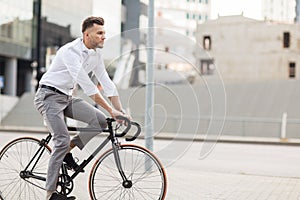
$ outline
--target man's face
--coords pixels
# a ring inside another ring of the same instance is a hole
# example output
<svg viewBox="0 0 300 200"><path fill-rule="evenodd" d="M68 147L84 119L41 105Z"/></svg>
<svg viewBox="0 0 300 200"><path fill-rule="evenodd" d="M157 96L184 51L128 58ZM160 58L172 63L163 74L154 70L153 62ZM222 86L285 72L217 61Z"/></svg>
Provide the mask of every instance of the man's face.
<svg viewBox="0 0 300 200"><path fill-rule="evenodd" d="M87 47L92 49L99 48L103 48L104 44L105 36L105 31L103 26L102 25L94 24L93 27L87 29L86 32L86 36L88 40L88 42Z"/></svg>

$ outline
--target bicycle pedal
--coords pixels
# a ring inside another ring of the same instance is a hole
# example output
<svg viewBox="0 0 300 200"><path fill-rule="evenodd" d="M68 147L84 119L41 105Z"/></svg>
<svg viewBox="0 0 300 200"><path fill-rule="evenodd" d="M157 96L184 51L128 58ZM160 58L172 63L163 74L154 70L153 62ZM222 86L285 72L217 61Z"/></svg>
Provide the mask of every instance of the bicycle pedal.
<svg viewBox="0 0 300 200"><path fill-rule="evenodd" d="M74 172L78 170L79 167L75 169L71 167L66 164L65 165L66 169ZM84 172L86 171L83 169L82 168L79 172L83 173Z"/></svg>

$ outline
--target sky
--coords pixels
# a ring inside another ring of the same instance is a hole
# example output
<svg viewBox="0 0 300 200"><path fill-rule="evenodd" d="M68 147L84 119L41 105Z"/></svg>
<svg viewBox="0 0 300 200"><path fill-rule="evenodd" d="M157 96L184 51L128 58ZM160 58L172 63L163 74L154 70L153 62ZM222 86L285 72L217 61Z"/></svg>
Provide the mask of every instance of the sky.
<svg viewBox="0 0 300 200"><path fill-rule="evenodd" d="M220 16L233 15L240 15L242 12L245 17L247 17L257 19L262 19L261 8L261 0L211 0L212 12L212 19L216 19L218 17L218 13Z"/></svg>

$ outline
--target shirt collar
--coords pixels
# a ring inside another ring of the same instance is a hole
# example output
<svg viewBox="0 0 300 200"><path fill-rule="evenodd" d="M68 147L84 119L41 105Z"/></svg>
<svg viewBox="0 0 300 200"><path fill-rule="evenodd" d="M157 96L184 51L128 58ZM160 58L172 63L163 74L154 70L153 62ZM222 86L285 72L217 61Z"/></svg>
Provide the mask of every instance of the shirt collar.
<svg viewBox="0 0 300 200"><path fill-rule="evenodd" d="M96 51L93 49L88 49L85 45L82 38L80 38L81 46L82 46L82 50L83 52L89 54L87 55L91 55L95 53Z"/></svg>

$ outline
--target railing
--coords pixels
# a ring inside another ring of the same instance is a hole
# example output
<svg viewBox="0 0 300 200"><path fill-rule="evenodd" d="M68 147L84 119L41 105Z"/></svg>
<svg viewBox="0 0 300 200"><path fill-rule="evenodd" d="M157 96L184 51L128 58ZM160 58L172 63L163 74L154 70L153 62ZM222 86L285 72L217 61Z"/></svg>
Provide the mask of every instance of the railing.
<svg viewBox="0 0 300 200"><path fill-rule="evenodd" d="M300 119L274 118L266 118L244 117L216 117L202 116L196 117L174 116L169 116L165 117L161 116L155 116L154 125L155 132L164 132L196 134L204 134L215 135L220 133L224 136L232 136L253 137L276 138L284 139L289 138L295 138L300 139ZM143 125L144 115L136 115L133 117ZM215 130L212 126L217 124L219 130Z"/></svg>

